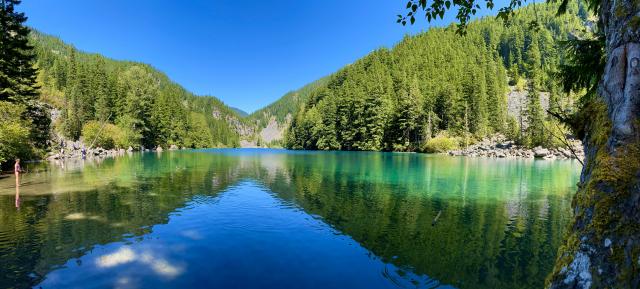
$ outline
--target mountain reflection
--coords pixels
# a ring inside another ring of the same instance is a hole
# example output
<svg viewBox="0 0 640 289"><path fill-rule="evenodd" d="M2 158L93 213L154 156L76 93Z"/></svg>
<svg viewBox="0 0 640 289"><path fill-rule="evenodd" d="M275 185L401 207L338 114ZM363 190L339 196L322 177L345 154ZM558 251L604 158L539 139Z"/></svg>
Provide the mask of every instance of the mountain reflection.
<svg viewBox="0 0 640 289"><path fill-rule="evenodd" d="M571 195L578 171L573 163L512 160L491 160L439 157L411 154L326 152L295 152L252 150L206 150L193 152L166 152L162 154L140 154L97 162L69 162L33 168L39 172L25 175L20 190L22 206L16 210L16 190L9 178L0 180L0 288L24 288L39 284L47 275L69 261L89 254L95 247L117 242L141 242L160 224L167 224L172 216L199 205L217 203L219 194L235 187L241 193L245 179L263 184L278 201L300 209L352 239L382 261L394 265L378 273L400 286L434 287L446 283L461 288L540 288L551 267L565 227L568 221ZM149 267L155 274L169 278L188 277L189 271L167 258L124 246L98 258L92 266L108 269L120 264L136 264ZM198 243L211 238L196 230L185 229L177 234ZM431 225L440 211L438 222Z"/></svg>

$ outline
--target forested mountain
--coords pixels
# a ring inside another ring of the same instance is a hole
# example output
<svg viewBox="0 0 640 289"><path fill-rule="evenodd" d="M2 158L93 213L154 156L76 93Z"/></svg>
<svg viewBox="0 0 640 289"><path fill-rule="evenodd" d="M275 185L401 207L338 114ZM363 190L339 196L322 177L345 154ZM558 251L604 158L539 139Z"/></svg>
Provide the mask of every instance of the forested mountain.
<svg viewBox="0 0 640 289"><path fill-rule="evenodd" d="M287 93L276 101L263 108L256 111L249 115L248 120L251 124L255 125L257 134L256 136L260 142L264 142L264 145L278 145L282 139L284 130L288 127L292 118L296 113L308 100L312 92L327 84L329 77L323 77L297 90L291 91Z"/></svg>
<svg viewBox="0 0 640 289"><path fill-rule="evenodd" d="M230 107L232 110L236 112L236 114L242 117L247 117L249 114L243 110L235 107Z"/></svg>
<svg viewBox="0 0 640 289"><path fill-rule="evenodd" d="M419 151L432 151L465 144L493 133L503 133L527 146L552 145L554 129L558 127L544 112L539 91L544 91L551 109L568 109L559 99L561 89L554 77L559 65L563 61L559 41L570 38L570 34L583 34L588 13L582 3L570 2L565 16L556 16L557 5L549 4L531 5L518 10L515 17L505 24L502 20L488 17L471 22L464 37L456 34L456 27L434 28L413 37L406 37L392 49L379 49L334 74L308 91L308 101L293 119L286 135L286 147L296 149ZM526 101L518 115L509 115L506 94L509 89L527 91Z"/></svg>
<svg viewBox="0 0 640 289"><path fill-rule="evenodd" d="M41 99L53 106L53 132L71 140L84 139L85 143L106 147L118 147L122 148L143 146L148 148L173 145L196 148L205 147L231 147L239 145L239 126L244 126L244 120L232 109L215 97L194 95L172 81L163 73L146 64L127 61L116 61L97 54L90 54L82 52L54 37L33 31L30 36L30 40L35 49L37 64L39 71L38 82L41 87Z"/></svg>

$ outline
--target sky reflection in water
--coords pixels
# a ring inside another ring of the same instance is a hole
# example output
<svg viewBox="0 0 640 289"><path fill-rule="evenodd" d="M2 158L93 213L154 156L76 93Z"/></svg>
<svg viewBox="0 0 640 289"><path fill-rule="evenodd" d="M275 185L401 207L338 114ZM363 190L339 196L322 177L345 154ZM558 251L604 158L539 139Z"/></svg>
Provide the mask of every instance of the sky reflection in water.
<svg viewBox="0 0 640 289"><path fill-rule="evenodd" d="M579 168L575 162L471 159L413 154L327 152L292 152L269 150L207 150L203 151L135 155L96 163L70 162L63 167L52 165L24 176L21 189L21 208L15 208L15 179L0 179L0 287L28 288L35 285L47 288L427 288L534 288L541 287L552 264L565 226L570 219L569 206ZM438 222L431 225L439 212Z"/></svg>

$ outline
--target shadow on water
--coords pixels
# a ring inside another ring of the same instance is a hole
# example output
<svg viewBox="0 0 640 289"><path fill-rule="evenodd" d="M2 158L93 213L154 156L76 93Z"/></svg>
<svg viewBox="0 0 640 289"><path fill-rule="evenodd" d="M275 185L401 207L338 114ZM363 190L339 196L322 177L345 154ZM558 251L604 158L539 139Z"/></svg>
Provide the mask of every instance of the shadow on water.
<svg viewBox="0 0 640 289"><path fill-rule="evenodd" d="M35 175L26 175L22 183L20 211L15 208L15 189L6 179L0 180L0 288L27 288L52 279L55 271L81 270L69 261L85 262L97 248L109 249L105 263L119 265L119 260L138 260L138 265L176 273L181 267L168 264L166 259L124 245L132 243L153 247L150 237L172 240L172 233L162 233L162 223L165 227L205 225L229 231L239 224L244 224L242 236L232 234L227 237L248 247L272 243L272 253L296 251L296 241L285 247L277 247L275 240L284 243L293 240L325 240L316 245L332 248L346 256L351 252L334 243L355 241L370 258L386 263L375 273L399 288L434 288L446 283L461 288L540 288L551 267L564 229L569 219L570 194L577 179L577 168L572 162L551 162L452 158L411 154L234 150L210 150L205 151L134 155L100 162L78 162L49 167ZM312 233L298 233L281 240L271 234L261 235L261 241L249 242L255 226L268 226L270 220L280 218L284 222L272 224L274 231L282 233L289 229L284 221L301 223L293 232L320 227L322 232L333 232L312 238ZM235 207L262 198L260 194L244 196L255 190L248 183L260 183L274 200L241 211L246 215L236 216L233 210L221 215L224 207L214 206L215 202L231 198ZM214 235L202 236L188 230L197 249L199 242L208 241L202 252L221 246L215 229L210 229ZM192 256L186 255L182 261L196 263L213 256ZM317 248L305 246L303 256L312 256ZM198 280L197 272L186 271L182 277ZM332 264L325 256L317 255L318 263ZM277 209L284 205L289 210L301 210L301 215ZM269 275L269 264L264 260L264 275ZM337 242L330 234L348 238ZM233 272L216 271L221 277ZM281 261L296 261L292 258L280 257ZM298 276L299 284L305 284L303 276ZM311 223L300 221L307 218L317 221ZM216 257L224 256L226 252L216 252ZM437 224L431 224L439 213Z"/></svg>

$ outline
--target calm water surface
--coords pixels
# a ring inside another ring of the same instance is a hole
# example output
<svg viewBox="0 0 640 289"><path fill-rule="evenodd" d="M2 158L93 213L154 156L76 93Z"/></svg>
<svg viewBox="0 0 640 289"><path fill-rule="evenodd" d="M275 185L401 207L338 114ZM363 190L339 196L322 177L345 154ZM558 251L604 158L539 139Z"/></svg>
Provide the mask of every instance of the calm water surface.
<svg viewBox="0 0 640 289"><path fill-rule="evenodd" d="M541 288L552 265L565 227L570 219L570 200L578 178L579 164L571 161L548 161L457 158L416 154L333 152L293 152L277 150L229 149L138 154L97 162L79 160L27 167L32 171L21 178L18 199L15 176L0 178L0 288L360 288Z"/></svg>

